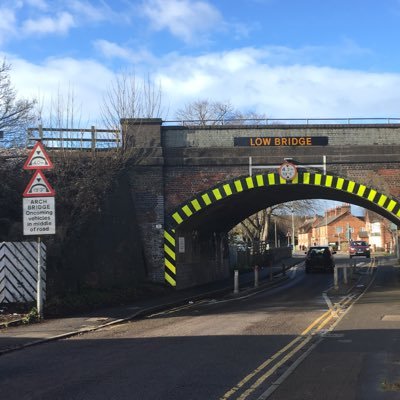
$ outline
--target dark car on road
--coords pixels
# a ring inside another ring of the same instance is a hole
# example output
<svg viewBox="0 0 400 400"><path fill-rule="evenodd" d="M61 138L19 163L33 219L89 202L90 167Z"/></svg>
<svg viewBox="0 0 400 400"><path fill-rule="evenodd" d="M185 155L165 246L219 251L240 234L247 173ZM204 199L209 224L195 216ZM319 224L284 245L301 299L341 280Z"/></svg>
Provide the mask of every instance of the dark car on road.
<svg viewBox="0 0 400 400"><path fill-rule="evenodd" d="M334 268L335 268L335 264L333 256L336 252L331 250L330 246L312 246L306 253L305 265L305 269L306 273L308 273L314 270L322 271L333 272Z"/></svg>
<svg viewBox="0 0 400 400"><path fill-rule="evenodd" d="M350 241L349 250L349 254L350 258L354 257L355 256L363 256L367 258L370 258L370 248L369 244L365 241L358 240L356 241Z"/></svg>

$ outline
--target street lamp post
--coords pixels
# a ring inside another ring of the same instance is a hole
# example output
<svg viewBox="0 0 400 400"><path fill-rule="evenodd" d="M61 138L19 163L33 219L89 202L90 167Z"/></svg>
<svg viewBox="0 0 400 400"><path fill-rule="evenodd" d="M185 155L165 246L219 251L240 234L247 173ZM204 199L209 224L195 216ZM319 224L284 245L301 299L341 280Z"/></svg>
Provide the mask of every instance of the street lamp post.
<svg viewBox="0 0 400 400"><path fill-rule="evenodd" d="M292 216L292 241L291 239L292 243L292 249L294 252L295 248L295 240L294 223L294 209L292 206L291 210Z"/></svg>

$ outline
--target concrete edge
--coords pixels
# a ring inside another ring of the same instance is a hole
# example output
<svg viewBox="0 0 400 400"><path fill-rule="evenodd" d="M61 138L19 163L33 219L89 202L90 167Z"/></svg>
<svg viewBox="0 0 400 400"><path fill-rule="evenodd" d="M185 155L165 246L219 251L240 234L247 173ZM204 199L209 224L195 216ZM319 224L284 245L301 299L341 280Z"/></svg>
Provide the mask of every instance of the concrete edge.
<svg viewBox="0 0 400 400"><path fill-rule="evenodd" d="M23 318L19 319L13 320L6 322L4 322L0 323L0 330L3 329L5 329L11 326L18 326L24 324L25 322Z"/></svg>

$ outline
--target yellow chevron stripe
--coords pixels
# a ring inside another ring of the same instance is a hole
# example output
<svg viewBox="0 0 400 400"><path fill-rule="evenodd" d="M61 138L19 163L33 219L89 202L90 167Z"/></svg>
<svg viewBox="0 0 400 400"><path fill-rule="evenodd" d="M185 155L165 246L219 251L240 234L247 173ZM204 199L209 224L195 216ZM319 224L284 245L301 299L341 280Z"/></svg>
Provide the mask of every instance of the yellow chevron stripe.
<svg viewBox="0 0 400 400"><path fill-rule="evenodd" d="M180 216L178 212L175 212L172 216L177 223L180 224L184 221L183 220L181 216Z"/></svg>
<svg viewBox="0 0 400 400"><path fill-rule="evenodd" d="M305 172L303 176L303 183L306 184L310 184L310 173L306 172Z"/></svg>
<svg viewBox="0 0 400 400"><path fill-rule="evenodd" d="M287 184L287 181L281 177L279 175L279 184Z"/></svg>
<svg viewBox="0 0 400 400"><path fill-rule="evenodd" d="M214 191L212 191L216 199L216 200L220 200L222 197L222 196L218 188L214 189L212 190Z"/></svg>
<svg viewBox="0 0 400 400"><path fill-rule="evenodd" d="M268 181L269 185L275 185L275 174L271 173L269 173L268 176Z"/></svg>
<svg viewBox="0 0 400 400"><path fill-rule="evenodd" d="M256 178L257 184L259 187L264 186L264 180L263 175L257 175Z"/></svg>
<svg viewBox="0 0 400 400"><path fill-rule="evenodd" d="M175 246L175 238L172 236L166 231L164 231L164 238L173 246Z"/></svg>
<svg viewBox="0 0 400 400"><path fill-rule="evenodd" d="M207 206L212 203L211 202L209 195L206 193L202 195L202 197L204 201Z"/></svg>
<svg viewBox="0 0 400 400"><path fill-rule="evenodd" d="M320 187L322 179L322 175L320 174L315 174L315 178L314 182L316 182L313 184L318 185L319 185Z"/></svg>
<svg viewBox="0 0 400 400"><path fill-rule="evenodd" d="M397 203L393 200L392 199L389 203L388 207L387 205L387 210L391 212L393 210Z"/></svg>
<svg viewBox="0 0 400 400"><path fill-rule="evenodd" d="M337 189L342 189L344 184L344 179L342 178L338 178L338 180L336 186Z"/></svg>
<svg viewBox="0 0 400 400"><path fill-rule="evenodd" d="M382 194L380 197L379 202L378 200L378 205L380 206L384 206L383 205L387 199L387 196L386 196Z"/></svg>
<svg viewBox="0 0 400 400"><path fill-rule="evenodd" d="M165 253L166 253L174 260L176 260L176 256L174 251L170 248L169 249L168 245L164 244L164 249Z"/></svg>
<svg viewBox="0 0 400 400"><path fill-rule="evenodd" d="M171 286L175 287L176 285L176 281L166 273L165 274L165 279Z"/></svg>
<svg viewBox="0 0 400 400"><path fill-rule="evenodd" d="M325 186L328 187L332 187L333 178L334 177L330 175L326 175L326 181Z"/></svg>
<svg viewBox="0 0 400 400"><path fill-rule="evenodd" d="M362 197L366 189L366 186L362 185L361 184L357 192L358 197L359 196Z"/></svg>
<svg viewBox="0 0 400 400"><path fill-rule="evenodd" d="M171 271L175 274L176 274L176 268L169 260L165 258L165 266Z"/></svg>
<svg viewBox="0 0 400 400"><path fill-rule="evenodd" d="M234 182L237 192L242 192L243 190L242 184L240 180L238 180Z"/></svg>
<svg viewBox="0 0 400 400"><path fill-rule="evenodd" d="M232 190L229 184L225 184L223 187L226 194L228 196L232 195Z"/></svg>
<svg viewBox="0 0 400 400"><path fill-rule="evenodd" d="M299 183L299 177L298 172L295 177L292 181L292 183L296 184Z"/></svg>
<svg viewBox="0 0 400 400"><path fill-rule="evenodd" d="M246 179L246 183L249 189L255 188L254 187L254 183L252 177L247 177Z"/></svg>
<svg viewBox="0 0 400 400"><path fill-rule="evenodd" d="M355 182L353 181L349 181L348 187L347 190L349 193L353 193L354 188L355 186Z"/></svg>
<svg viewBox="0 0 400 400"><path fill-rule="evenodd" d="M187 206L189 205L184 205L186 206L182 207L182 209L187 216L189 217L193 214L189 207Z"/></svg>
<svg viewBox="0 0 400 400"><path fill-rule="evenodd" d="M375 190L371 190L368 196L368 200L373 201L377 193Z"/></svg>
<svg viewBox="0 0 400 400"><path fill-rule="evenodd" d="M195 210L198 211L201 209L201 206L198 200L196 199L192 200L191 202Z"/></svg>

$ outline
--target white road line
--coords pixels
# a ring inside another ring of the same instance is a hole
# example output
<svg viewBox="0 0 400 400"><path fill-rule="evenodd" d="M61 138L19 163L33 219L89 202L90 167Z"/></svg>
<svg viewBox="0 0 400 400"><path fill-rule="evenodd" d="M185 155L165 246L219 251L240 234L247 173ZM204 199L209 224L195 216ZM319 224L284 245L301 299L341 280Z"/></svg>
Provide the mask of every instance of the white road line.
<svg viewBox="0 0 400 400"><path fill-rule="evenodd" d="M331 314L336 318L338 318L338 315L336 311L334 306L333 305L326 292L324 292L323 291L322 296L327 304L330 310L331 310Z"/></svg>

